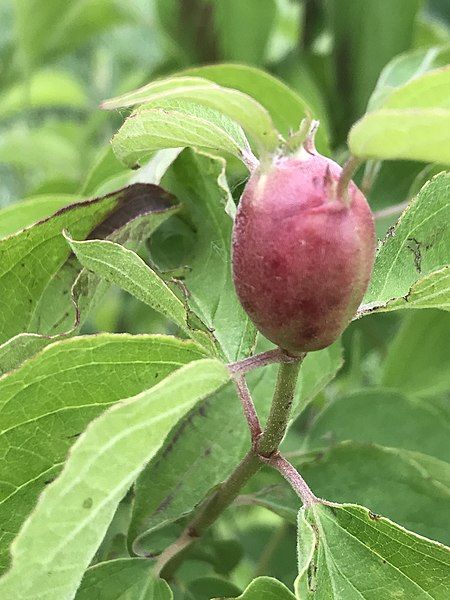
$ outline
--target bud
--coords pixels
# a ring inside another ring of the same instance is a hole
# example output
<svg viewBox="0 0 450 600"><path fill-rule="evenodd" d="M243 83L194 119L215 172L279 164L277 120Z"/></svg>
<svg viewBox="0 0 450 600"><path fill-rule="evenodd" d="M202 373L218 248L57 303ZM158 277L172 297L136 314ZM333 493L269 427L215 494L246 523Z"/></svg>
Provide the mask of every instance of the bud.
<svg viewBox="0 0 450 600"><path fill-rule="evenodd" d="M343 169L335 162L317 153L303 149L299 157L276 158L268 168L255 171L247 183L237 212L233 234L233 277L238 296L244 308L260 332L270 340L292 355L322 349L335 341L347 326L357 310L367 288L374 260L376 239L372 213L364 196L353 182L349 183L345 199L337 197L337 185Z"/></svg>

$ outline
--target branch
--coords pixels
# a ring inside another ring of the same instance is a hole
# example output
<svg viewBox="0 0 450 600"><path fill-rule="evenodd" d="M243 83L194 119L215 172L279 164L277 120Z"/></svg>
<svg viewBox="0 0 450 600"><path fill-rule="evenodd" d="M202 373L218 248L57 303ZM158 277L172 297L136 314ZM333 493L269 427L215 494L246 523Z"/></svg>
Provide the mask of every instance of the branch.
<svg viewBox="0 0 450 600"><path fill-rule="evenodd" d="M294 363L281 363L279 369L277 381L269 415L264 432L260 439L257 447L257 451L263 458L267 458L277 451L279 445L284 437L291 414L291 410L295 389L300 367L306 355L302 354Z"/></svg>
<svg viewBox="0 0 450 600"><path fill-rule="evenodd" d="M158 576L169 579L176 570L184 558L184 553L206 530L235 499L238 495L241 488L245 485L249 478L259 471L262 465L257 454L251 449L231 474L201 507L194 519L190 522L177 541L164 550L157 561L155 569Z"/></svg>
<svg viewBox="0 0 450 600"><path fill-rule="evenodd" d="M193 519L187 526L177 541L166 549L160 556L156 565L156 574L166 579L170 578L183 560L186 551L208 528L236 498L242 488L253 475L258 472L264 463L272 464L281 469L282 465L278 453L278 447L285 435L291 412L291 408L300 367L305 355L304 353L294 361L280 363L278 377L270 411L265 430L253 443L251 448L243 459L229 476L202 505ZM243 393L244 410L248 421L254 426L254 420L256 413L245 383L241 375L236 382L239 391ZM299 488L298 478L291 474L290 482ZM315 497L310 490L310 496L305 496L308 502L312 502ZM285 466L283 475L287 477L288 470Z"/></svg>

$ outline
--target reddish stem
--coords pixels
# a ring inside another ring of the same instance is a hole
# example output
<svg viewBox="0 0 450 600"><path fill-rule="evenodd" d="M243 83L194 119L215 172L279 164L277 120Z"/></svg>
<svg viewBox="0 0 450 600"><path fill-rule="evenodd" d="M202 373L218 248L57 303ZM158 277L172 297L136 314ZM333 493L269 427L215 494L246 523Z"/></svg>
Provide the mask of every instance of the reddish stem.
<svg viewBox="0 0 450 600"><path fill-rule="evenodd" d="M266 366L267 365L275 363L293 363L298 361L300 357L293 357L289 355L284 351L277 347L276 349L264 352L236 362L229 364L228 367L232 374L236 376L242 375L254 369Z"/></svg>
<svg viewBox="0 0 450 600"><path fill-rule="evenodd" d="M241 375L235 378L235 382L240 400L242 405L244 414L247 421L250 432L252 444L252 447L254 447L262 432L261 426L257 414L249 389L245 380L244 375Z"/></svg>
<svg viewBox="0 0 450 600"><path fill-rule="evenodd" d="M277 469L290 484L302 501L302 502L305 507L309 507L322 501L316 497L300 474L290 462L285 459L282 455L277 452L267 460L268 464Z"/></svg>

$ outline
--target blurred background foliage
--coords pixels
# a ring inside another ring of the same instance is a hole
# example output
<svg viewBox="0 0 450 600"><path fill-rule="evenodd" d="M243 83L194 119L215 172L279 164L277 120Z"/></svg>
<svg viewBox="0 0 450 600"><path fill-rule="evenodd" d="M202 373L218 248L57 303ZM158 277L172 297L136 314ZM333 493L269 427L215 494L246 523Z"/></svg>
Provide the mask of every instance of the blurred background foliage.
<svg viewBox="0 0 450 600"><path fill-rule="evenodd" d="M229 61L255 65L282 79L306 100L329 133L330 152L339 163L346 159L346 138L349 128L364 112L383 67L396 55L407 52L422 58L429 49L449 43L450 7L448 0L103 0L3 0L0 4L0 204L0 236L15 231L15 212L8 221L8 208L23 202L22 227L71 202L123 186L135 175L113 158L108 143L125 116L119 111L106 112L98 109L101 101L133 89L163 75L200 64ZM416 398L436 398L448 394L449 382L445 367L448 356L449 313L429 310L376 315L353 323L343 335L345 363L338 377L323 391L290 432L285 447L296 453L310 414L331 400L368 387L384 385ZM295 546L295 529L276 515L256 510L250 523L246 513L228 515L221 523L224 537L237 537L249 559L240 566L242 580L265 572L289 583L295 570L294 552L278 554L279 545ZM404 161L371 165L369 200L377 216L377 230L381 237L400 214L394 207L407 201L440 166ZM165 320L147 307L113 287L85 326L83 331L173 332ZM173 217L153 237L145 257L167 270L181 264L196 240L188 221ZM232 164L228 172L233 194L237 202L246 172ZM204 562L200 562L197 574L190 564L189 578L205 575Z"/></svg>
<svg viewBox="0 0 450 600"><path fill-rule="evenodd" d="M248 63L267 69L300 93L324 124L330 126L332 147L338 157L351 124L363 114L380 72L387 62L398 54L412 49L432 47L449 41L449 3L445 0L359 0L126 0L45 0L2 0L0 8L0 206L37 194L60 193L79 194L96 157L121 122L121 115L96 110L101 100L123 93L155 78L193 65L227 61ZM404 199L416 169L414 165L401 165L406 178L399 183L396 166L394 190L388 166L380 180L387 180L374 188L374 208Z"/></svg>

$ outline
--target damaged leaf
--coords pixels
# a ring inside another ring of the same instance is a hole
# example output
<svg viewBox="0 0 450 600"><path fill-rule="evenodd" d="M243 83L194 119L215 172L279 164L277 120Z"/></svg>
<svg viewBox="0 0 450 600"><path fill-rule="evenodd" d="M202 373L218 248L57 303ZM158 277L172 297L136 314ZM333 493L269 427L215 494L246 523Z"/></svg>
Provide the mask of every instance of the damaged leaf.
<svg viewBox="0 0 450 600"><path fill-rule="evenodd" d="M373 312L381 312L405 308L439 308L448 310L450 306L450 278L448 262L448 249L450 245L450 232L448 225L450 218L450 173L441 173L426 183L402 214L394 227L388 232L377 253L371 282L361 307L358 312L358 316Z"/></svg>
<svg viewBox="0 0 450 600"><path fill-rule="evenodd" d="M69 229L72 235L81 239L97 237L110 239L135 248L153 232L155 228L178 209L172 196L157 186L146 184L135 184L118 191L96 199L83 201L65 207L46 219L34 225L0 241L0 344L0 374L15 367L28 356L60 336L68 335L75 332L86 316L87 312L107 288L99 285L99 278L82 271L81 266L71 251L62 233L64 229ZM77 303L75 315L73 300Z"/></svg>

